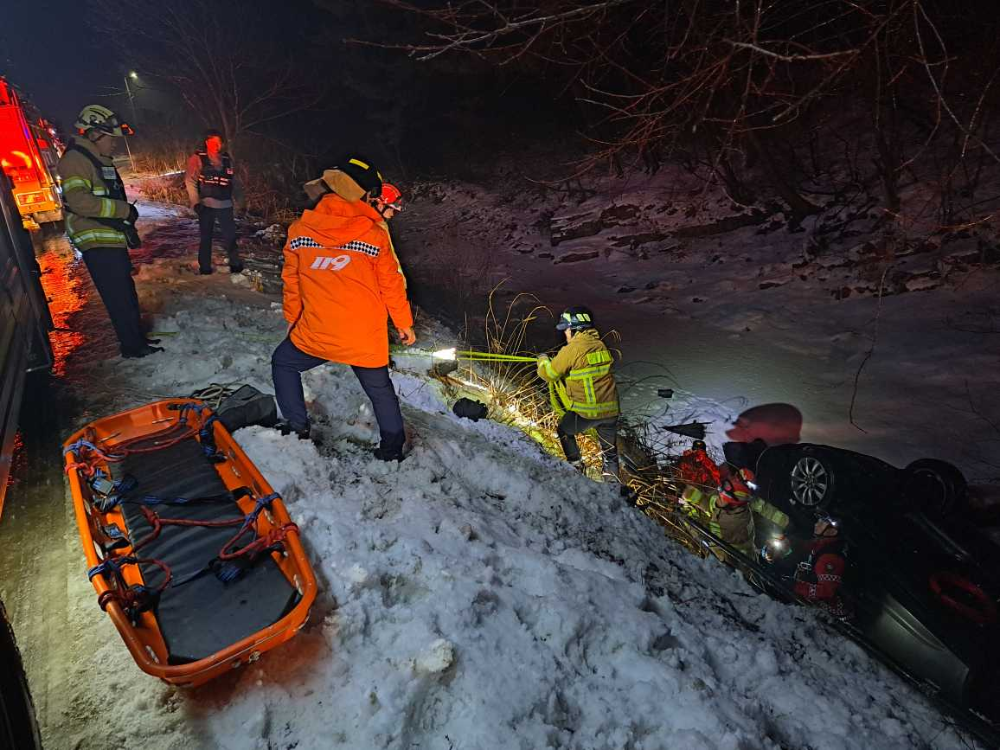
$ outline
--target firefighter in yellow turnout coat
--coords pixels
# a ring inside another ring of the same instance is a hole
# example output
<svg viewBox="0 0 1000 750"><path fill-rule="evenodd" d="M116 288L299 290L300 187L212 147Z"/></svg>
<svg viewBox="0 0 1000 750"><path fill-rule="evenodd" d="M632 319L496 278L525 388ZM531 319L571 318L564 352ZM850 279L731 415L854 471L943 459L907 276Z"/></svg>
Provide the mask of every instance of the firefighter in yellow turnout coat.
<svg viewBox="0 0 1000 750"><path fill-rule="evenodd" d="M138 236L134 226L139 213L128 201L122 180L114 165L112 155L124 136L133 132L112 111L100 105L89 105L81 111L75 124L78 133L60 160L58 168L62 183L66 228L71 244L80 252L108 313L119 342L122 356L128 358L144 357L164 349L154 346L157 340L147 339L142 330L139 302L134 282L128 248L138 246Z"/></svg>
<svg viewBox="0 0 1000 750"><path fill-rule="evenodd" d="M562 314L556 327L565 333L567 343L551 360L544 356L539 358L538 375L550 384L554 409L563 414L557 429L559 441L568 461L582 471L584 467L576 436L590 429L595 429L601 446L603 474L618 477L618 455L616 445L619 404L615 381L612 371L613 358L594 327L593 314L586 307L571 307Z"/></svg>

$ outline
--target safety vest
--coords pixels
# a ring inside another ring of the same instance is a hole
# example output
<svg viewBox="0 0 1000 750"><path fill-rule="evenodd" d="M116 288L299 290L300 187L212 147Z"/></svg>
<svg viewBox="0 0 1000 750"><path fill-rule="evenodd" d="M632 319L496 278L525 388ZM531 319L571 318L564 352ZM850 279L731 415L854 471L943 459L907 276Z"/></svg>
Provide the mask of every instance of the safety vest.
<svg viewBox="0 0 1000 750"><path fill-rule="evenodd" d="M106 163L95 154L74 141L66 149L60 161L61 186L64 197L64 215L67 233L72 245L81 251L96 247L124 247L127 243L122 220L115 217L117 201L128 201L123 180L113 163ZM83 190L99 199L100 216L83 216L72 212L71 193ZM66 166L77 153L92 165L93 170L87 170L79 166L72 170Z"/></svg>
<svg viewBox="0 0 1000 750"><path fill-rule="evenodd" d="M231 158L228 153L221 153L221 161L219 165L213 164L206 151L200 151L196 153L201 161L201 168L198 178L198 192L201 197L222 200L231 200L233 192L233 178L234 172Z"/></svg>

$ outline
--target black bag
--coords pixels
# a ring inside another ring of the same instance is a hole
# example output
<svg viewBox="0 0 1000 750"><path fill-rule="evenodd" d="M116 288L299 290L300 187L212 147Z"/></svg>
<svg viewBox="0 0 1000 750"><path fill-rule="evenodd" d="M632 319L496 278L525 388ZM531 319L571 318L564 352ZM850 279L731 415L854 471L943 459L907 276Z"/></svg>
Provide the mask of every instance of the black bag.
<svg viewBox="0 0 1000 750"><path fill-rule="evenodd" d="M216 411L220 422L231 432L246 426L257 425L268 427L274 426L277 421L277 409L274 397L270 394L266 394L249 385L243 385L232 394L223 400Z"/></svg>
<svg viewBox="0 0 1000 750"><path fill-rule="evenodd" d="M458 416L476 421L487 416L488 408L484 403L463 397L457 400L453 407L453 412Z"/></svg>

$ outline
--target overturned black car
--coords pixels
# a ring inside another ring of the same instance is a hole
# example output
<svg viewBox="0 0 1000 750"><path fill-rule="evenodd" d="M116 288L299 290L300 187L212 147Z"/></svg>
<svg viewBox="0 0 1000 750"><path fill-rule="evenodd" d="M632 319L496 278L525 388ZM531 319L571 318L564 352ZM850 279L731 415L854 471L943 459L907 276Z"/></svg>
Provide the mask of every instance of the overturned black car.
<svg viewBox="0 0 1000 750"><path fill-rule="evenodd" d="M984 523L967 504L967 485L959 469L943 461L921 459L901 470L870 456L822 445L794 444L769 447L727 443L726 456L733 463L755 469L758 494L788 514L792 521L787 533L793 542L809 539L818 513L837 517L847 542L850 573L844 581L845 596L852 597L855 616L845 626L853 635L932 696L983 721L990 728L1000 731L1000 692L996 682L1000 669L1000 548L983 533ZM777 580L787 580L802 556L791 555L771 566Z"/></svg>

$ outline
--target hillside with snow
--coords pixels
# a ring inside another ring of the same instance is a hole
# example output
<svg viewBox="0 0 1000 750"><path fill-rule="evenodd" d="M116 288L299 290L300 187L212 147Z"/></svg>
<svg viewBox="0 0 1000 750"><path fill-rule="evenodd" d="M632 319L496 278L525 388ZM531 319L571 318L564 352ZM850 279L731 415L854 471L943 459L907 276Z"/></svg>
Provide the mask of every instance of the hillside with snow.
<svg viewBox="0 0 1000 750"><path fill-rule="evenodd" d="M413 450L400 466L373 461L368 451L375 429L365 396L348 368L330 365L305 375L307 398L324 441L321 447L256 426L239 431L236 438L287 503L318 576L321 592L305 631L250 666L191 692L165 686L137 670L86 581L78 539L66 532L67 559L76 561L68 592L72 639L60 637L57 652L73 651L59 684L35 690L46 747L310 750L324 748L524 748L729 750L967 748L969 741L910 687L835 631L815 612L777 603L749 587L738 574L714 561L694 558L609 487L582 477L514 429L486 421L474 423L453 416L435 381L415 373L395 373ZM184 395L211 382L247 382L269 391L269 356L285 327L275 303L217 277L206 280L180 270L179 261L160 261L140 268L139 291L156 312L155 329L167 332L168 353L136 361L108 360L91 365L87 412L105 414L162 396ZM441 343L438 327L417 344ZM94 674L108 676L101 690L94 690Z"/></svg>

